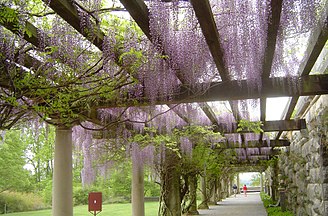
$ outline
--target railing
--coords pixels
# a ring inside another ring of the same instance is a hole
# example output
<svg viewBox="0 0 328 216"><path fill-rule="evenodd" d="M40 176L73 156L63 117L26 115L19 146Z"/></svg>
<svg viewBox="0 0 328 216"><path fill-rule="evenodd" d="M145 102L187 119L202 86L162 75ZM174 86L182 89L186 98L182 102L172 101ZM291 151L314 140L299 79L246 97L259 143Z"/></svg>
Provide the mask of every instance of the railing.
<svg viewBox="0 0 328 216"><path fill-rule="evenodd" d="M261 187L259 186L248 186L247 189L248 194L250 192L260 192L261 191ZM241 186L240 191L242 193L243 193L243 189Z"/></svg>

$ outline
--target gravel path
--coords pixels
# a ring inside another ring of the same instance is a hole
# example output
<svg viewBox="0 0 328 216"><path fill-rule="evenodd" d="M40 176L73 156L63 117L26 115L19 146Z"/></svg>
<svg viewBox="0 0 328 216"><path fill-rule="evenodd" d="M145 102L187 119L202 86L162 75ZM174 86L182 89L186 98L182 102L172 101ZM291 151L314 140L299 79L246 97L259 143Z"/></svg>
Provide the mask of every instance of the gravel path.
<svg viewBox="0 0 328 216"><path fill-rule="evenodd" d="M237 195L237 197L236 198L232 196L218 203L218 205L214 206L210 206L210 210L199 210L200 215L207 216L207 215L212 216L214 215L221 216L267 216L267 214L260 197L260 193L249 193L246 198L244 195Z"/></svg>

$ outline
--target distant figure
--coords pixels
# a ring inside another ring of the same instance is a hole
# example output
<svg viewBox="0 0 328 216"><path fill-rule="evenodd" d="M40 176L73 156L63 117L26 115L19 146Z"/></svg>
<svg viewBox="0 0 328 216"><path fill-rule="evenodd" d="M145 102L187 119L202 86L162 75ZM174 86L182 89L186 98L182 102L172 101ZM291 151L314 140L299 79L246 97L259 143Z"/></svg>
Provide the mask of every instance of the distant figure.
<svg viewBox="0 0 328 216"><path fill-rule="evenodd" d="M237 191L237 185L235 183L232 188L233 188L234 197L236 197Z"/></svg>
<svg viewBox="0 0 328 216"><path fill-rule="evenodd" d="M246 184L244 184L243 189L244 195L247 196L247 188Z"/></svg>

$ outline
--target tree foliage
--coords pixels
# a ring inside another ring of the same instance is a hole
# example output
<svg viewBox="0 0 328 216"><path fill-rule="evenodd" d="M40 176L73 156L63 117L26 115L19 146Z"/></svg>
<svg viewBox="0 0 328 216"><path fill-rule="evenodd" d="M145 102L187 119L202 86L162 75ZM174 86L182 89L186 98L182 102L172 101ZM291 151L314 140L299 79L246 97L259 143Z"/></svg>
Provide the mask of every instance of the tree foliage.
<svg viewBox="0 0 328 216"><path fill-rule="evenodd" d="M5 135L4 140L0 145L0 192L7 190L17 190L21 191L24 190L28 190L30 185L29 178L29 172L23 168L25 164L25 156L24 151L26 146L24 142L22 142L21 135L22 131L18 130L10 130L12 131L7 131Z"/></svg>

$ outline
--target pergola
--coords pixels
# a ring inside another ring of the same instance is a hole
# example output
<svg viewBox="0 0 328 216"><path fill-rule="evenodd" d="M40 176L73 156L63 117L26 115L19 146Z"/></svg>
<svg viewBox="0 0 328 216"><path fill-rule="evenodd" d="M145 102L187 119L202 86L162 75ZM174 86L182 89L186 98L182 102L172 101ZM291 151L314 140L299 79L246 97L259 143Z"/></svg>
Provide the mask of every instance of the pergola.
<svg viewBox="0 0 328 216"><path fill-rule="evenodd" d="M227 148L235 148L245 153L247 162L255 161L250 159L254 157L256 161L270 158L274 147L280 147L289 146L289 142L282 134L286 131L292 131L306 129L306 123L303 114L318 96L328 93L328 77L327 46L328 32L327 1L321 1L322 13L320 23L310 32L310 36L304 40L306 47L303 57L299 65L289 65L298 69L296 75L290 76L273 76L273 67L279 34L281 30L281 18L283 13L287 13L283 0L270 0L268 14L265 21L267 25L266 37L261 65L262 69L257 80L260 87L249 85L247 78L235 79L231 72L231 66L227 60L227 50L224 45L226 39L221 35L216 19L217 15L214 1L206 0L183 1L183 7L191 7L198 22L197 28L201 30L218 73L217 79L213 79L210 83L200 82L191 87L186 84L186 78L179 73L179 68L175 69L177 78L180 84L175 93L168 98L151 100L145 96L137 98L128 96L119 101L115 100L111 101L105 100L98 101L96 106L91 107L91 111L83 115L83 119L96 123L100 123L96 110L119 107L125 107L166 105L176 113L176 117L184 120L189 125L193 121L183 113L173 107L177 104L193 103L200 108L213 126L215 131L230 134L237 133L237 122L244 118L236 100L255 99L259 101L259 114L258 119L263 123L262 130L266 132L276 132L275 137L268 142L264 138L264 133L259 134L258 140L248 141L245 134L253 131L239 131L241 143L237 144L227 141L222 147ZM81 25L83 17L80 12L79 1L61 0L42 0L52 10L102 52L104 48L103 44L106 34L99 29L91 38ZM120 9L123 13L129 13L151 43L155 43L154 34L151 29L150 24L154 18L150 8L153 1L133 0L119 0L124 7ZM29 30L22 34L16 27L14 21L1 22L2 26L23 37L26 41L36 47L40 46L40 30L32 23L27 20L24 27ZM267 120L267 108L271 105L266 102L269 97L290 97L289 101L280 120ZM215 111L214 103L220 101L226 101L234 117L233 123L220 122L219 117ZM43 62L28 54L22 66L30 68ZM163 41L156 38L161 54L167 56L167 61L171 61L170 51ZM9 88L8 84L10 80L1 71L0 80L0 87L4 89ZM251 156L247 149L258 148L260 153ZM161 0L162 4L178 4L179 1ZM133 129L133 123L125 123L126 127ZM96 26L96 21L91 19L91 26ZM1 9L8 8L6 4L2 4ZM194 89L203 89L196 93ZM270 150L261 151L261 148ZM47 37L41 39L47 41Z"/></svg>

